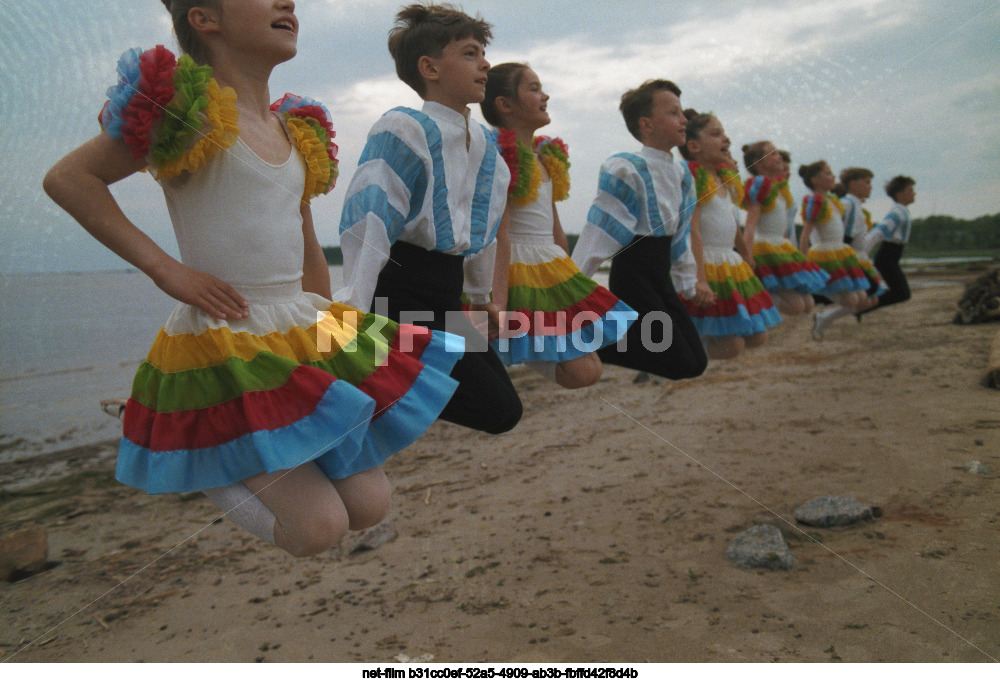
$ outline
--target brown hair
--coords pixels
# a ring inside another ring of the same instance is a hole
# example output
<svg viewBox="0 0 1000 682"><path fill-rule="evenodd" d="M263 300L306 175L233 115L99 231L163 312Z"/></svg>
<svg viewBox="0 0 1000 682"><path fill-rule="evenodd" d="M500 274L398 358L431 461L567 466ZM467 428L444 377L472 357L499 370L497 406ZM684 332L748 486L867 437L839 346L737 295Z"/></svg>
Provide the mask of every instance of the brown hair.
<svg viewBox="0 0 1000 682"><path fill-rule="evenodd" d="M714 116L711 112L705 113L699 113L693 109L687 109L683 112L687 120L686 129L686 143L678 148L684 159L689 160L693 160L693 156L687 146L690 141L699 139L702 131L709 123Z"/></svg>
<svg viewBox="0 0 1000 682"><path fill-rule="evenodd" d="M820 173L825 165L827 165L823 159L810 164L800 166L798 172L804 183L809 189L813 189L812 181L814 177Z"/></svg>
<svg viewBox="0 0 1000 682"><path fill-rule="evenodd" d="M748 172L754 175L759 175L759 170L755 167L764 157L764 148L771 143L767 140L761 140L742 147L743 157L744 164Z"/></svg>
<svg viewBox="0 0 1000 682"><path fill-rule="evenodd" d="M651 113L653 96L658 91L664 90L670 92L680 97L681 91L678 86L671 81L662 79L652 79L646 81L637 88L628 91L622 95L619 108L622 114L628 129L632 136L641 142L639 127L639 118L649 117Z"/></svg>
<svg viewBox="0 0 1000 682"><path fill-rule="evenodd" d="M864 179L869 179L874 177L873 172L865 168L855 167L851 167L841 171L839 178L841 182L845 187L855 180Z"/></svg>
<svg viewBox="0 0 1000 682"><path fill-rule="evenodd" d="M492 37L491 26L479 17L473 18L449 4L411 4L400 10L396 17L396 23L389 33L388 48L394 60L398 77L423 97L427 87L419 72L418 64L421 57L438 58L446 46L454 40L472 37L486 47Z"/></svg>
<svg viewBox="0 0 1000 682"><path fill-rule="evenodd" d="M518 89L524 72L529 68L528 63L519 63L509 62L492 67L489 71L484 100L480 105L483 116L488 123L498 128L502 126L501 115L496 106L496 99L501 96L516 101Z"/></svg>
<svg viewBox="0 0 1000 682"><path fill-rule="evenodd" d="M188 15L191 9L198 7L205 7L215 10L219 9L219 0L161 0L164 5L170 13L175 34L179 45L182 51L187 54L197 63L203 65L208 62L208 54L197 33L191 25L188 19Z"/></svg>
<svg viewBox="0 0 1000 682"><path fill-rule="evenodd" d="M886 184L885 188L886 194L895 201L898 194L910 186L915 185L915 181L913 178L906 176L895 176Z"/></svg>

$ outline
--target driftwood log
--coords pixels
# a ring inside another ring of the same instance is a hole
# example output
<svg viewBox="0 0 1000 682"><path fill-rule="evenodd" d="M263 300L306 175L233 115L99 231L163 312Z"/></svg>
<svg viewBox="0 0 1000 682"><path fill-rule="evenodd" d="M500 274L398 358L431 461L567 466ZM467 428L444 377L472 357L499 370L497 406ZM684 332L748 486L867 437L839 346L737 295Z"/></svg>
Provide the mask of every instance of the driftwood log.
<svg viewBox="0 0 1000 682"><path fill-rule="evenodd" d="M1000 267L980 277L966 286L966 290L958 303L959 311L952 322L958 324L967 324L1000 321Z"/></svg>

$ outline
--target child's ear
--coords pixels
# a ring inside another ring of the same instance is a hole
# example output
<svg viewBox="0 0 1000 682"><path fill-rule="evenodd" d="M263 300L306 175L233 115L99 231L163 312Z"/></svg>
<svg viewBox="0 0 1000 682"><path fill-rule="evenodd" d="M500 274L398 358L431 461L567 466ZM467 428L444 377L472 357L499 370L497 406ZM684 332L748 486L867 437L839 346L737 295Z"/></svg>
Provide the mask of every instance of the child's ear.
<svg viewBox="0 0 1000 682"><path fill-rule="evenodd" d="M426 55L419 58L417 65L419 75L426 81L438 81L440 74L436 60Z"/></svg>
<svg viewBox="0 0 1000 682"><path fill-rule="evenodd" d="M189 12L187 16L189 23L196 32L201 33L217 33L220 29L218 13L207 7L193 7Z"/></svg>
<svg viewBox="0 0 1000 682"><path fill-rule="evenodd" d="M638 120L638 129L641 134L648 134L652 131L651 121L651 117L640 117Z"/></svg>
<svg viewBox="0 0 1000 682"><path fill-rule="evenodd" d="M498 96L495 100L495 104L498 111L503 114L510 114L513 108L513 104L509 98L502 96Z"/></svg>

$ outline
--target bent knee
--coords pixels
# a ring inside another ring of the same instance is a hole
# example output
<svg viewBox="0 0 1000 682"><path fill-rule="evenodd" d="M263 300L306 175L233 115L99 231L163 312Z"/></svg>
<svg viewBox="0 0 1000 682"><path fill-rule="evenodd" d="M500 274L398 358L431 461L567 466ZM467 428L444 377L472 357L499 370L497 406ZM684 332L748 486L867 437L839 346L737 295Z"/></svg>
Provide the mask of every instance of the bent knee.
<svg viewBox="0 0 1000 682"><path fill-rule="evenodd" d="M313 556L327 551L339 543L348 530L348 521L345 515L330 515L311 519L307 527L288 529L279 522L276 524L275 533L276 544L293 556L300 558Z"/></svg>
<svg viewBox="0 0 1000 682"><path fill-rule="evenodd" d="M556 382L562 387L568 389L576 389L590 386L598 382L602 375L603 365L596 357L585 356L578 361L571 361L567 363L560 363L556 369Z"/></svg>
<svg viewBox="0 0 1000 682"><path fill-rule="evenodd" d="M766 331L751 335L745 338L745 346L748 348L758 348L762 346L766 343L768 336L767 332Z"/></svg>

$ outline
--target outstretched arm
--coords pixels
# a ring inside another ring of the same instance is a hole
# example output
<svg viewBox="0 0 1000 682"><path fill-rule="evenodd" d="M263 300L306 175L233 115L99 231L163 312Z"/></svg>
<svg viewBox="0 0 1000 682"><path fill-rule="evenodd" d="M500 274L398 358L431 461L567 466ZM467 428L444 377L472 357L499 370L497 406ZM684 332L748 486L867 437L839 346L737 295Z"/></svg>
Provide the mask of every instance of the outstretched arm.
<svg viewBox="0 0 1000 682"><path fill-rule="evenodd" d="M247 302L229 285L208 274L187 267L169 255L125 216L110 191L109 186L145 167L145 161L134 159L126 144L102 133L68 154L47 173L43 183L46 193L84 227L91 235L123 259L150 277L159 288L177 300L192 305L217 318L242 318L246 316Z"/></svg>

